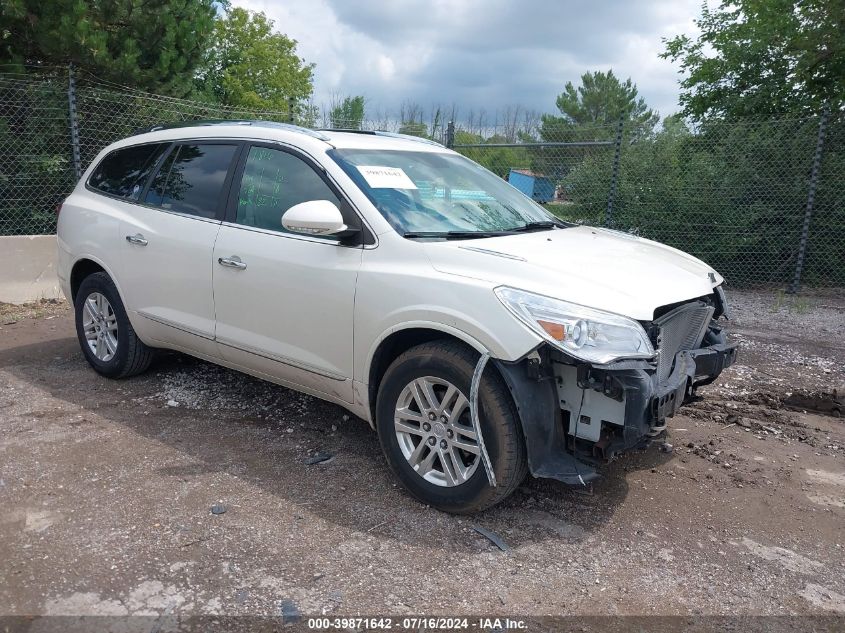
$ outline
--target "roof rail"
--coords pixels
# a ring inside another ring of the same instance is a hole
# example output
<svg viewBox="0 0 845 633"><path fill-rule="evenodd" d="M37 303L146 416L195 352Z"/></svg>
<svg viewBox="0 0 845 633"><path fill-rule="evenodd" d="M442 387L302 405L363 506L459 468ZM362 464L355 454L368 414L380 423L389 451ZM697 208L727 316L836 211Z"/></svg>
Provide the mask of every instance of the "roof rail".
<svg viewBox="0 0 845 633"><path fill-rule="evenodd" d="M322 132L338 132L359 134L370 135L375 135L377 132L370 130L366 130L351 128L318 128L315 130Z"/></svg>
<svg viewBox="0 0 845 633"><path fill-rule="evenodd" d="M254 120L196 120L172 123L163 123L154 125L136 130L133 134L134 135L164 130L197 127L234 125L262 127L278 129L282 129L307 135L322 140L328 140L327 136L315 130L291 124L270 121Z"/></svg>
<svg viewBox="0 0 845 633"><path fill-rule="evenodd" d="M412 141L443 147L443 145L436 141L429 139L412 135L382 131L375 131L376 135Z"/></svg>
<svg viewBox="0 0 845 633"><path fill-rule="evenodd" d="M407 140L414 142L418 142L443 147L441 143L425 138L412 135L390 132L382 130L375 130L373 131L367 130L336 128L321 128L317 131L330 132L337 132L361 134L381 136Z"/></svg>

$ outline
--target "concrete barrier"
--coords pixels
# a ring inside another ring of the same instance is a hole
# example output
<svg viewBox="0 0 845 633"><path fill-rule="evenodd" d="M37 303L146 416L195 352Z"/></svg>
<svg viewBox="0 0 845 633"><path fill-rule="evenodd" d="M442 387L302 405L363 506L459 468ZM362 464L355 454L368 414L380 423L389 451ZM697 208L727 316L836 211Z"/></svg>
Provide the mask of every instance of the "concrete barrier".
<svg viewBox="0 0 845 633"><path fill-rule="evenodd" d="M56 275L56 235L40 235L38 236L0 236L0 302L19 304L44 298L59 298L63 296Z"/></svg>

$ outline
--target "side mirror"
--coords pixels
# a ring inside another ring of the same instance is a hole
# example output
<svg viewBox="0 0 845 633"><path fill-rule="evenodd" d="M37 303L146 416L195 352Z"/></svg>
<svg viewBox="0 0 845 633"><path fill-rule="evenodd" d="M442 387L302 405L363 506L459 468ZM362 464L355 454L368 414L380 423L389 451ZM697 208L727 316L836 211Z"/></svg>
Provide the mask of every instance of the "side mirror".
<svg viewBox="0 0 845 633"><path fill-rule="evenodd" d="M339 210L335 204L326 200L311 200L292 206L282 215L282 224L285 229L292 232L313 235L335 235L347 233L348 229Z"/></svg>

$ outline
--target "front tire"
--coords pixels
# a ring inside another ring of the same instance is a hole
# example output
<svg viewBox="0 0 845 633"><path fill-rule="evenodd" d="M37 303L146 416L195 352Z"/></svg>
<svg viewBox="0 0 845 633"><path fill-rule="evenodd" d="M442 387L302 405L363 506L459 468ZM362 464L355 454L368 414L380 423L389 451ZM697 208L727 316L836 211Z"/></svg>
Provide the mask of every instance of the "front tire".
<svg viewBox="0 0 845 633"><path fill-rule="evenodd" d="M77 291L74 304L77 335L85 358L95 371L109 378L122 378L139 374L148 368L153 358L154 350L140 341L130 323L120 296L114 283L106 272L97 272L85 278Z"/></svg>
<svg viewBox="0 0 845 633"><path fill-rule="evenodd" d="M527 473L526 453L518 416L507 387L493 367L487 366L479 388L480 423L485 445L498 485L490 487L470 418L469 401L470 385L478 354L466 346L450 341L434 341L416 346L399 356L389 367L380 384L376 409L376 421L380 442L390 467L407 490L422 502L447 512L461 514L476 512L492 506L509 496L524 479Z"/></svg>

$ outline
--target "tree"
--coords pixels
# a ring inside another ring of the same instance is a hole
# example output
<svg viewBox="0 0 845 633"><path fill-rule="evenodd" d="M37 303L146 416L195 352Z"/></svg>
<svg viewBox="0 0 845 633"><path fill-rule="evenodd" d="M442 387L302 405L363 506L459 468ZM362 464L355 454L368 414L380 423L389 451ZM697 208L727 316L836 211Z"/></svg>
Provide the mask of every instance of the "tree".
<svg viewBox="0 0 845 633"><path fill-rule="evenodd" d="M556 105L562 116L544 115L541 121L540 133L543 140L552 141L576 140L583 136L612 136L613 128L621 116L631 123L631 129L646 133L651 132L659 119L658 115L648 107L644 99L638 96L638 90L629 78L622 83L610 70L606 73L600 71L582 74L581 85L577 88L569 81L565 86L564 91L556 98Z"/></svg>
<svg viewBox="0 0 845 633"><path fill-rule="evenodd" d="M361 129L364 117L364 96L345 97L342 101L334 101L329 115L331 127L341 129Z"/></svg>
<svg viewBox="0 0 845 633"><path fill-rule="evenodd" d="M199 80L200 86L216 100L225 105L254 110L288 111L290 99L295 108L307 102L313 91L313 64L307 63L296 54L296 41L273 31L273 23L264 13L235 8L216 21L212 42Z"/></svg>
<svg viewBox="0 0 845 633"><path fill-rule="evenodd" d="M818 123L815 119L794 120L764 125L713 120L690 131L680 114L667 118L654 134L623 147L614 200L613 227L682 249L714 266L733 284L780 284L790 279L795 266L796 248L802 228L803 210L807 197L807 173L815 148ZM833 285L845 283L845 252L840 241L830 238L830 227L845 226L845 197L839 175L845 173L845 153L833 152L826 154L814 204L814 226L824 227L811 236L802 278L809 284ZM603 224L610 187L613 153L606 151L589 154L568 172L562 182L569 204L556 210L561 217L590 224ZM838 136L831 140L844 147L845 126L832 125L829 133Z"/></svg>
<svg viewBox="0 0 845 633"><path fill-rule="evenodd" d="M428 137L428 129L426 125L423 121L423 109L418 103L407 100L400 105L400 122L399 133L404 134L421 137Z"/></svg>
<svg viewBox="0 0 845 633"><path fill-rule="evenodd" d="M195 70L203 58L213 31L216 12L215 0L4 0L0 5L0 63L23 72L34 66L66 65L71 62L101 79L174 96L184 96L192 90Z"/></svg>
<svg viewBox="0 0 845 633"><path fill-rule="evenodd" d="M818 113L826 101L835 110L845 106L845 0L723 0L713 11L704 3L700 17L696 22L702 34L695 40L683 34L665 42L663 57L679 63L682 74L680 103L686 115L699 120L708 118Z"/></svg>
<svg viewBox="0 0 845 633"><path fill-rule="evenodd" d="M503 178L507 178L511 169L530 169L532 165L532 155L528 149L519 147L500 147L496 145L510 142L506 137L498 134L485 138L481 135L458 129L455 134L455 144L460 145L492 145L488 147L475 147L459 148L459 152Z"/></svg>

